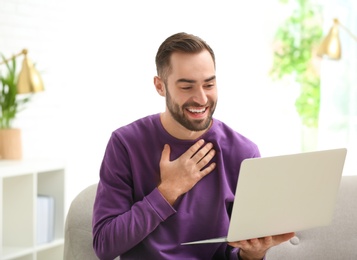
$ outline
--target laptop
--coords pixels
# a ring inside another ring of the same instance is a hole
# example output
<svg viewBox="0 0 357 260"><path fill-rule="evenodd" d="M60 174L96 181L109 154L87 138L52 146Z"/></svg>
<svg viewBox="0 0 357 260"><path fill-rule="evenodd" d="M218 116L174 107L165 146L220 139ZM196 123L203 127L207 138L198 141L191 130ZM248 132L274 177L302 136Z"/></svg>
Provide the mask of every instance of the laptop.
<svg viewBox="0 0 357 260"><path fill-rule="evenodd" d="M304 230L331 224L347 151L345 148L334 149L276 156L246 159L242 162L239 175L227 237L209 239L184 243L182 245L210 243L232 242Z"/></svg>

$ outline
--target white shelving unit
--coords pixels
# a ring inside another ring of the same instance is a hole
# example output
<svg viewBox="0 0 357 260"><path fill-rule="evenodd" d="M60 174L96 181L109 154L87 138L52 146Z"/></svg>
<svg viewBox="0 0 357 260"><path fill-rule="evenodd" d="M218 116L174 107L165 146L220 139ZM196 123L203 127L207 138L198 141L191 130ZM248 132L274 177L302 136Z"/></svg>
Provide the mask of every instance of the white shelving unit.
<svg viewBox="0 0 357 260"><path fill-rule="evenodd" d="M0 233L0 260L63 260L64 231L64 223L65 219L64 204L65 169L63 163L49 160L23 160L19 161L0 161ZM36 232L37 228L37 194L50 196L54 198L55 204L54 231L54 239L47 243L37 245L36 240L37 236Z"/></svg>

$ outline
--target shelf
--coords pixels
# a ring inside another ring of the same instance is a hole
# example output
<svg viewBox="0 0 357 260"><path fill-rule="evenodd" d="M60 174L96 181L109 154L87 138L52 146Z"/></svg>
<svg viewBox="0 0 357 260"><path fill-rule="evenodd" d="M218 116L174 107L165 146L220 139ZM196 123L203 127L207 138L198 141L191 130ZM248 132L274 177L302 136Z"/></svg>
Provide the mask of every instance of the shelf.
<svg viewBox="0 0 357 260"><path fill-rule="evenodd" d="M64 229L64 223L65 219L64 210L64 194L65 172L63 164L55 161L47 160L43 161L39 160L33 160L29 161L0 161L0 201L2 201L0 213L0 259L5 260L43 260L47 259L56 260L63 259ZM43 244L37 245L37 195L51 196L54 200L54 240Z"/></svg>
<svg viewBox="0 0 357 260"><path fill-rule="evenodd" d="M64 239L58 239L50 243L48 244L50 245L43 245L38 247L37 250L37 260L41 260L58 259L63 259L64 243Z"/></svg>
<svg viewBox="0 0 357 260"><path fill-rule="evenodd" d="M2 250L2 254L0 254L0 259L4 260L17 259L22 259L21 257L28 257L29 255L32 257L33 252L33 248L31 247L3 247ZM27 258L23 258L25 259ZM33 258L29 258L31 259Z"/></svg>

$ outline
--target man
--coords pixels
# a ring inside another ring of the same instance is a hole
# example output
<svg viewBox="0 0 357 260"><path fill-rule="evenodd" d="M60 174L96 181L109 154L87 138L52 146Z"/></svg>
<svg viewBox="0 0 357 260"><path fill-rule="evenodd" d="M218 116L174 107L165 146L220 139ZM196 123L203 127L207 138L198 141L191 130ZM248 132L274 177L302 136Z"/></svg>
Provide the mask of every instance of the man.
<svg viewBox="0 0 357 260"><path fill-rule="evenodd" d="M112 259L120 255L122 259L263 259L269 248L291 238L294 233L231 243L221 243L194 245L180 245L184 242L205 239L227 235L234 194L241 162L245 159L260 156L257 146L247 138L236 132L220 121L212 118L217 102L217 88L215 72L215 57L211 48L201 38L185 33L178 33L167 38L160 46L156 57L157 75L154 79L154 84L158 93L166 99L166 109L163 113L148 116L114 131L108 143L100 171L100 178L94 207L93 224L93 244L97 255L102 259Z"/></svg>

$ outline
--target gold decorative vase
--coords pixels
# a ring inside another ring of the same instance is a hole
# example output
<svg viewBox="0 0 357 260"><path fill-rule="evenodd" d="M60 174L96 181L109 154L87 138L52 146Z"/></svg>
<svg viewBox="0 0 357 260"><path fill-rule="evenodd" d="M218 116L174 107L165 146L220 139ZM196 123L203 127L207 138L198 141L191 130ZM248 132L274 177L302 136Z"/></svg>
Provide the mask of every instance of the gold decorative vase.
<svg viewBox="0 0 357 260"><path fill-rule="evenodd" d="M9 129L0 129L0 160L18 160L22 159L22 150L21 133L21 129L11 128Z"/></svg>

